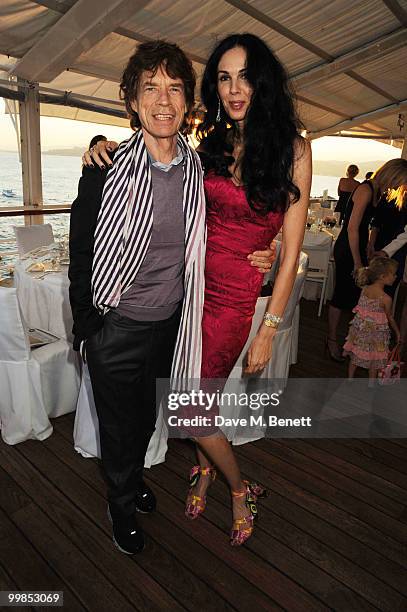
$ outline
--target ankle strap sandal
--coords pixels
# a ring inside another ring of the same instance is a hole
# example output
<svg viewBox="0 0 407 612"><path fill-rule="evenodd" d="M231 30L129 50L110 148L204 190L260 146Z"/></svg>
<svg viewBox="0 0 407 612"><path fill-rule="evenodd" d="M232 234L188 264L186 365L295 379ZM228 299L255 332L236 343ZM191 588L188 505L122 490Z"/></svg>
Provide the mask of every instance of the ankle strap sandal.
<svg viewBox="0 0 407 612"><path fill-rule="evenodd" d="M256 483L244 480L245 490L236 492L232 491L232 497L233 499L245 497L245 504L251 513L247 516L239 519L234 519L230 535L230 544L233 546L242 546L251 536L254 529L254 522L258 516L258 512L256 503L258 498L262 498L267 496L267 490Z"/></svg>
<svg viewBox="0 0 407 612"><path fill-rule="evenodd" d="M195 519L204 512L206 505L206 495L200 496L195 495L193 491L202 476L210 476L210 482L214 481L216 477L216 469L212 467L201 468L201 466L197 465L191 469L189 483L190 487L186 501L185 516L191 520Z"/></svg>

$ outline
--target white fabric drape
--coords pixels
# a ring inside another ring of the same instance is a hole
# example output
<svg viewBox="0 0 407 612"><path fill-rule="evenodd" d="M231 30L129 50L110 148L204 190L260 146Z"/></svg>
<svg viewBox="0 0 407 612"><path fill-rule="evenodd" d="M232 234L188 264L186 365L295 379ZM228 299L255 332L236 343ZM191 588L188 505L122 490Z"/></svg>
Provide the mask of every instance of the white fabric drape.
<svg viewBox="0 0 407 612"><path fill-rule="evenodd" d="M95 457L100 458L99 424L96 410L88 368L84 363L74 426L74 446L76 451L86 458ZM153 465L164 462L167 449L167 429L163 417L161 408L156 423L156 429L150 441L145 460L145 467L149 468Z"/></svg>
<svg viewBox="0 0 407 612"><path fill-rule="evenodd" d="M9 444L15 444L28 439L42 440L51 435L53 429L48 417L55 417L73 411L76 405L80 381L78 360L70 345L64 340L60 340L31 351L24 323L18 305L16 289L0 287L0 410L1 434L4 441Z"/></svg>
<svg viewBox="0 0 407 612"><path fill-rule="evenodd" d="M72 341L72 314L69 302L69 280L67 274L67 267L63 268L61 272L50 274L39 280L25 270L30 260L17 263L15 267L14 279L20 305L23 316L29 326L46 330L59 337Z"/></svg>
<svg viewBox="0 0 407 612"><path fill-rule="evenodd" d="M299 322L300 314L299 304L304 286L308 263L308 256L301 252L296 279L281 323L273 339L272 358L262 373L255 377L249 378L243 376L244 361L249 347L261 324L266 310L269 297L259 297L257 301L251 329L248 339L228 379L224 389L224 393L235 393L242 397L250 394L250 380L260 381L263 392L272 393L279 391L283 391L287 381L291 364L297 361ZM247 429L233 425L222 427L223 432L234 445L243 444L265 436L265 428L254 429L249 424ZM238 417L241 411L239 407L232 403L221 408L220 414L227 418ZM271 281L275 278L279 264L278 256L271 271ZM278 253L280 248L280 243L277 243ZM259 416L262 411L258 411ZM244 411L247 416L247 410Z"/></svg>

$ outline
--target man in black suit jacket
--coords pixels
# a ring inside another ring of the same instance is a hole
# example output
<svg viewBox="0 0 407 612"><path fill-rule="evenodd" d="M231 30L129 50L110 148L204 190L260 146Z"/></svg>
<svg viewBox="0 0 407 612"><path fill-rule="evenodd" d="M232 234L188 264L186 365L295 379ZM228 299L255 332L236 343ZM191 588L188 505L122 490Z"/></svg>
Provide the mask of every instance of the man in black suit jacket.
<svg viewBox="0 0 407 612"><path fill-rule="evenodd" d="M101 204L103 188L108 173L97 165L93 167L84 166L78 187L78 194L71 208L70 231L70 260L69 271L70 287L69 291L73 320L73 333L74 337L73 348L79 351L83 341L97 332L103 325L103 317L93 304L91 285L94 239L97 219ZM115 155L111 154L111 164Z"/></svg>
<svg viewBox="0 0 407 612"><path fill-rule="evenodd" d="M87 360L98 417L102 462L108 490L108 512L113 528L113 539L117 547L126 554L139 553L144 547L144 534L135 517L135 511L147 513L155 509L156 501L153 493L143 480L145 456L156 421L156 378L168 378L179 325L183 291L183 276L185 241L183 206L183 175L184 157L178 151L178 133L186 114L193 108L195 76L191 62L178 46L161 41L141 44L126 66L121 85L132 127L141 129L124 146L133 156L135 145L147 150L149 172L142 164L126 165L118 161L112 184L119 177L120 187L115 186L112 194L113 210L125 211L129 197L134 197L133 207L141 205L137 193L130 193L129 186L135 177L145 176L150 180L154 214L149 242L135 279L127 288L119 283L116 304L108 309L109 301L98 302L100 310L94 306L95 278L92 268L94 257L94 240L107 172L103 169L84 167L79 184L78 195L72 206L70 233L70 299L74 322L74 349L82 348L82 356ZM103 231L99 261L104 271L98 278L103 283L112 279L111 261L115 252L111 250L109 238L113 234L118 244L137 245L138 236L135 232L125 241L122 225L115 225L116 213L111 217L106 215L107 225ZM178 236L170 259L166 248L161 227L156 219L164 221L164 230ZM174 192L174 207L165 207L167 187ZM168 268L170 282L177 283L174 300L164 274ZM156 282L148 284L152 276Z"/></svg>

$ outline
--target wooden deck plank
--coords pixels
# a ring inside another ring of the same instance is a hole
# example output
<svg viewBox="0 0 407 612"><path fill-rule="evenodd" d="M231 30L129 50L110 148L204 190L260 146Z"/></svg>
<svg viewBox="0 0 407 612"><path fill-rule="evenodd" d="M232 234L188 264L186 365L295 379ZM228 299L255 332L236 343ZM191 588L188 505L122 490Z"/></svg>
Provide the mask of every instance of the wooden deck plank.
<svg viewBox="0 0 407 612"><path fill-rule="evenodd" d="M192 610L202 598L206 590L195 580L195 576L181 565L176 563L173 557L165 553L162 547L154 544L149 547L149 554L144 553L135 557L124 556L116 550L111 540L111 528L106 513L106 503L102 495L81 480L70 470L44 444L40 445L33 446L26 451L43 481L43 489L47 488L46 480L52 477L49 487L51 492L53 482L63 495L70 510L65 513L58 511L58 522L64 525L70 536L76 542L83 540L83 546L90 549L94 562L103 566L107 574L105 581L112 580L120 589L124 589L127 595L131 587L134 597L143 598L149 598L156 582L161 581L176 600L184 599L185 607ZM217 598L214 592L209 610L225 609L222 598ZM148 574L155 576L154 584L149 584L138 571L139 566L148 569ZM142 610L151 610L148 601L139 605ZM35 500L39 505L43 504L43 497L39 495ZM124 562L128 564L128 570L124 575L122 571ZM102 550L98 550L101 541L105 543ZM95 480L100 480L100 487L104 486L97 474ZM144 583L148 588L148 592L144 594ZM59 499L62 495L56 492L55 496ZM129 573L133 572L133 578L129 577ZM156 602L155 609L160 609ZM97 527L91 528L94 523ZM59 509L58 503L55 510Z"/></svg>
<svg viewBox="0 0 407 612"><path fill-rule="evenodd" d="M141 518L146 533L149 537L148 550L152 542L153 550L162 552L162 548L167 548L167 566L174 564L173 581L179 581L185 572L189 578L190 582L178 586L177 590L184 594L183 597L189 599L183 603L192 608L191 597L191 589L199 592L197 575L203 583L206 572L208 583L206 587L209 591L214 567L221 577L223 571L228 574L223 578L229 589L229 582L233 581L234 575L222 561L221 557L205 556L205 550L201 551L201 555L198 547L193 547L189 539L184 540L178 530L177 526L170 523L164 513L157 512L150 516ZM83 497L87 499L85 511L89 511L87 507L90 499L92 500L92 512L90 516L105 515L105 487L99 473L99 468L94 460L85 460L76 453L66 440L57 434L53 439L52 450L59 455L63 454L66 459L70 449L70 467L77 472L70 483L68 473L58 464L58 473L64 472L64 479L65 493L76 503L80 504ZM242 579L240 598L244 597L256 599L254 589ZM154 562L147 550L137 557L137 563L148 563L152 572L154 572ZM212 597L214 609L221 609L222 599L217 599L215 591ZM177 555L188 568L183 573L182 565L176 566ZM82 474L84 462L88 467L85 479ZM110 536L110 525L107 523L107 532ZM168 578L167 574L163 573L164 583ZM202 593L196 592L196 598L202 597ZM267 602L267 598L262 597L262 603ZM170 586L174 589L172 582Z"/></svg>
<svg viewBox="0 0 407 612"><path fill-rule="evenodd" d="M407 524L406 507L407 439L321 440L266 440L236 448L243 475L260 481L270 489L270 498L259 503L260 518L253 536L242 549L234 550L228 543L231 515L228 488L220 478L212 485L206 514L195 523L182 517L188 472L194 453L191 444L171 440L166 463L147 471L147 477L158 497L158 510L154 515L141 518L149 542L145 552L133 558L122 555L112 546L110 525L106 516L105 489L98 461L82 459L72 448L73 414L54 420L55 433L43 443L29 441L12 448L0 442L0 536L2 547L0 566L0 588L20 590L45 585L48 590L64 590L67 610L138 610L142 612L196 610L204 607L208 612L252 609L314 612L327 609L340 612L380 610L404 612L407 593ZM338 364L328 359L323 349L327 326L326 307L321 318L316 317L317 303L302 300L298 363L291 368L290 377L346 377L347 364ZM85 596L85 584L73 572L88 573L86 588L92 582L100 597ZM347 332L346 316L339 327L342 340Z"/></svg>
<svg viewBox="0 0 407 612"><path fill-rule="evenodd" d="M261 504L261 521L259 521L259 529L263 529L329 574L344 584L341 596L345 597L348 585L364 597L368 590L374 606L385 589L379 582L384 582L403 595L403 599L407 596L406 569L391 561L350 537L344 532L312 515L306 510L286 500L273 492L265 503ZM171 471L181 476L186 464L194 458L186 443L173 442L170 448L175 450L179 457L170 452L165 465ZM224 484L222 497L218 487L211 487L211 496L221 499L227 507L227 490ZM292 573L287 566L286 571L287 575L295 575L305 584L303 575ZM324 586L324 590L328 591L329 583L327 577L322 580L317 574ZM278 553L287 562L287 551L280 549ZM306 565L308 584L312 576L312 570ZM315 585L309 584L309 589L318 594L319 590ZM244 477L253 478L253 475L243 471ZM269 546L274 549L276 545L274 538ZM391 598L395 594L389 589L388 593ZM335 608L334 602L327 601L327 603ZM263 541L263 534L255 541ZM352 592L348 597L348 604L352 598ZM399 596L395 596L395 603L399 602ZM323 595L317 595L323 600Z"/></svg>
<svg viewBox="0 0 407 612"><path fill-rule="evenodd" d="M384 533L405 544L407 543L407 526L396 519L403 512L404 506L396 502L343 476L293 450L285 442L282 444L274 439L251 444L250 457L255 459L260 464L265 462L271 470L291 480L303 488L329 501ZM237 452L243 454L249 452L243 447L237 447ZM364 495L359 491L364 490Z"/></svg>
<svg viewBox="0 0 407 612"><path fill-rule="evenodd" d="M407 449L407 439L403 438L392 438L391 441L394 444L404 449Z"/></svg>
<svg viewBox="0 0 407 612"><path fill-rule="evenodd" d="M372 439L368 438L363 440L364 443L374 448L378 448L382 449L388 453L393 457L401 459L404 465L407 461L407 451L406 449L392 443L394 441L391 439L380 439L374 438Z"/></svg>
<svg viewBox="0 0 407 612"><path fill-rule="evenodd" d="M179 510L173 500L168 500L166 492L154 486L154 490L159 501L157 516L162 515L160 520L155 520L151 528L150 537L158 538L162 546L167 546L174 554L178 554L178 549L182 548L182 554L189 567L195 571L198 577L202 580L206 579L210 585L214 572L219 578L219 584L212 588L222 589L222 595L227 596L232 605L244 608L254 604L261 606L273 604L269 593L262 594L257 581L250 583L245 567L241 568L240 563L235 551L229 546L228 539L212 525L209 530L205 529L196 543L193 536L197 534L192 528L190 522L183 517L183 507ZM87 471L86 478L90 484L97 487L100 494L104 495L104 484L99 480L97 485L95 475ZM147 471L147 479L150 480L154 471L162 469L160 465ZM164 517L172 522L172 526L163 528ZM210 540L220 541L220 546L209 546ZM260 574L261 565L254 559L257 574ZM280 577L276 575L273 580L275 589ZM93 464L93 470L97 469L93 461L81 459L89 464ZM229 568L239 573L238 581ZM267 567L267 582L270 582L271 575ZM229 554L233 555L232 564L228 559ZM63 449L63 442L60 442L60 449Z"/></svg>
<svg viewBox="0 0 407 612"><path fill-rule="evenodd" d="M5 471L1 466L0 471L0 486L1 490L0 503L0 530L2 562L6 565L7 573L11 578L19 591L33 590L64 591L64 605L68 606L73 612L87 610L71 590L67 582L58 575L50 564L48 558L39 552L35 545L18 526L19 518L22 513L31 515L35 510L35 506L29 498ZM30 521L27 526L31 532Z"/></svg>
<svg viewBox="0 0 407 612"><path fill-rule="evenodd" d="M300 303L300 319L298 351L298 362L290 367L290 377L325 378L347 377L347 363L338 363L330 359L325 350L325 341L328 334L327 313L327 307L323 308L321 317L317 317L318 307L318 302L307 300L303 298ZM350 315L346 313L342 318L338 330L339 341L343 341L347 332Z"/></svg>
<svg viewBox="0 0 407 612"><path fill-rule="evenodd" d="M19 590L17 585L12 579L9 574L5 569L0 562L0 591L12 591ZM4 531L2 528L4 522L4 516L8 519L7 514L5 516L3 511L0 511L0 515L3 519L0 524L0 529L1 539L3 542L3 537Z"/></svg>
<svg viewBox="0 0 407 612"><path fill-rule="evenodd" d="M372 440L372 441L361 439L346 439L345 438L335 440L336 443L343 446L351 449L364 457L377 462L391 468L403 475L407 486L407 452L401 453L404 457L400 458L389 450L389 446L383 445L383 442L388 442L385 440ZM373 444L369 442L375 442Z"/></svg>
<svg viewBox="0 0 407 612"><path fill-rule="evenodd" d="M286 446L295 450L334 471L342 483L342 475L356 482L361 489L361 495L367 494L373 506L377 504L382 507L383 511L388 511L384 506L382 496L388 497L398 503L392 509L391 515L399 518L403 512L407 503L407 480L406 476L371 459L366 459L348 447L344 447L332 440L323 439L311 440L286 440ZM375 492L379 493L380 497L379 502ZM399 512L396 511L399 506Z"/></svg>
<svg viewBox="0 0 407 612"><path fill-rule="evenodd" d="M67 531L72 539L79 545L84 546L90 559L103 571L108 571L110 577L116 582L126 581L126 593L135 607L137 606L142 610L169 610L178 612L185 609L177 600L146 572L141 569L138 563L128 564L128 558L118 552L113 545L111 537L104 537L96 527L91 517L87 519L74 502L70 508L69 523L65 522ZM34 461L40 457L40 463L34 463L34 469L46 469L48 464L43 462L41 449L34 447L39 453L33 453L32 448L26 457ZM81 470L89 463L81 459L71 445L70 450L71 454L80 464ZM62 477L60 460L57 455L55 468L59 484ZM50 442L59 452L58 435L47 439L47 449ZM105 513L106 506L102 504L104 510L101 514L101 518L104 524L108 524L107 531L110 536L110 526ZM59 487L66 498L65 484L64 480ZM54 472L45 474L47 481ZM44 459L49 461L51 456L47 453ZM143 590L139 589L138 584L143 584ZM51 487L56 481L50 480ZM84 491L85 499L88 492ZM62 516L58 522L62 523ZM50 460L53 464L53 456ZM66 446L63 450L67 450Z"/></svg>
<svg viewBox="0 0 407 612"><path fill-rule="evenodd" d="M10 577L3 566L2 566L0 562L0 591L21 591L18 587ZM33 610L33 608L28 606L21 607L19 606L13 606L13 611L22 612L27 612L27 610Z"/></svg>
<svg viewBox="0 0 407 612"><path fill-rule="evenodd" d="M370 610L375 609L375 602L382 599L383 609L391 610L401 605L405 597L385 586L379 585L376 577L370 575L353 564L320 541L316 540L305 533L296 525L290 524L270 510L270 499L259 501L259 520L256 526L256 533L245 546L297 581L332 609L347 609ZM205 515L207 519L220 526L226 534L230 525L230 497L226 484L217 481L211 488L210 497ZM180 494L185 491L185 481L180 476L177 481L169 476L179 469L182 470L185 465L181 458L176 459L171 453L168 465L162 468L162 476L156 470L153 477L161 476L156 482L171 482L171 487ZM383 597L385 590L390 600ZM183 508L183 500L179 507Z"/></svg>
<svg viewBox="0 0 407 612"><path fill-rule="evenodd" d="M309 490L303 487L301 476L295 472L282 476L274 470L264 465L264 458L255 461L252 453L250 457L239 453L239 463L245 473L255 474L257 479L271 490L326 521L331 525L338 526L357 541L361 542L407 569L407 547L397 540L377 530L376 526L366 523L362 518L355 516L354 509L351 514L343 503L340 508L335 501L335 490L328 499L319 495L319 489Z"/></svg>
<svg viewBox="0 0 407 612"><path fill-rule="evenodd" d="M155 484L154 489L160 492L159 502L168 516L180 523L182 529L187 535L203 545L208 546L214 553L222 555L235 570L243 575L247 575L251 582L271 597L286 609L292 609L296 601L299 606L306 609L310 607L316 610L328 609L319 603L317 589L313 590L314 596L310 593L306 593L307 586L304 582L300 585L294 572L287 575L282 574L278 563L272 562L272 555L269 548L271 544L265 533L257 532L251 539L251 545L246 545L243 555L240 550L233 550L228 543L231 523L231 510L218 505L218 512L214 515L212 510L209 514L198 521L188 521L183 515L185 504L185 480L176 477L173 473L163 466L157 466L151 473L150 478ZM256 545L262 536L265 549L269 549L266 555L261 549L261 545ZM161 492L161 487L167 487L163 495ZM284 554L289 555L286 549Z"/></svg>
<svg viewBox="0 0 407 612"><path fill-rule="evenodd" d="M349 609L349 605L342 607L339 602L350 604L352 602L360 610L368 610L372 609L369 604L338 581L334 580L327 574L283 545L273 538L268 542L267 531L263 531L257 538L253 537L245 548L250 548L290 576L294 577L310 591L314 593L328 605L332 608L334 603L338 605L338 609ZM159 465L152 470L148 470L149 478L163 486L167 480L172 484L167 492L170 492L175 483L170 473L160 479L159 474L161 470L167 471ZM179 510L174 516L174 521L182 515L186 490L186 483L181 479L178 483L180 501ZM220 516L226 535L230 526L224 519L225 510L223 510ZM167 456L167 460L172 467L174 459L174 454L170 452ZM314 558L323 554L315 550ZM184 462L184 471L190 462ZM220 521L215 519L214 523L218 525ZM231 512L226 509L226 516ZM331 590L332 596L326 595ZM189 525L185 522L180 525ZM325 597L321 596L323 591Z"/></svg>
<svg viewBox="0 0 407 612"><path fill-rule="evenodd" d="M108 577L104 575L89 561L84 553L79 547L75 546L54 521L60 522L64 515L68 521L71 515L63 506L64 502L54 496L47 495L46 486L39 487L37 482L37 497L42 499L43 505L47 507L48 513L44 512L36 502L20 509L13 513L13 521L25 536L48 562L54 570L70 587L86 609L101 608L105 605L113 609L117 603L123 611L130 612L136 608L109 582ZM7 467L13 469L13 475L17 472L15 465L10 461ZM27 472L31 471L30 467L25 462L24 467ZM2 483L4 480L4 471L1 475ZM35 494L31 485L31 495Z"/></svg>

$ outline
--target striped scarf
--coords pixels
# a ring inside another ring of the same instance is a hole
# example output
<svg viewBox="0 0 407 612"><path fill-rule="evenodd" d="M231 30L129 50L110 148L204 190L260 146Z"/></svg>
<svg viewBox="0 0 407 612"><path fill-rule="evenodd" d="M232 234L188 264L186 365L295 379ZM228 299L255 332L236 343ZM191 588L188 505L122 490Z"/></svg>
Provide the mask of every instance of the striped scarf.
<svg viewBox="0 0 407 612"><path fill-rule="evenodd" d="M118 305L122 294L133 284L149 247L153 225L153 195L150 165L142 131L140 130L120 145L116 154L114 164L107 176L95 232L92 280L93 304L103 312ZM200 377L201 357L201 326L204 296L204 274L206 234L205 225L205 199L203 187L203 174L199 158L183 136L178 135L178 142L184 155L183 204L185 227L185 266L183 307L172 367L172 379L187 380Z"/></svg>

